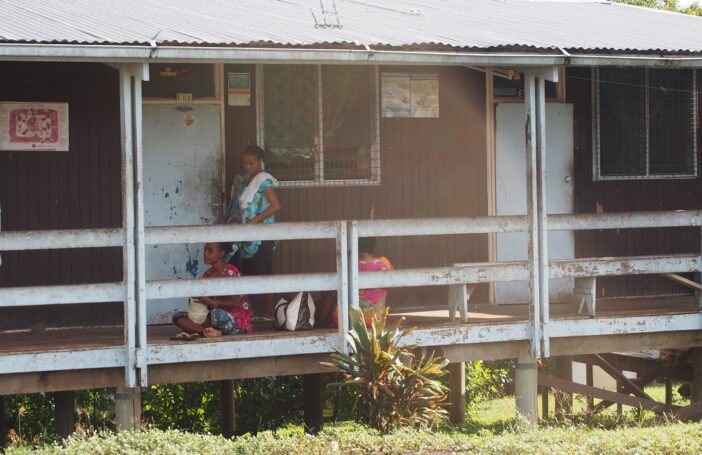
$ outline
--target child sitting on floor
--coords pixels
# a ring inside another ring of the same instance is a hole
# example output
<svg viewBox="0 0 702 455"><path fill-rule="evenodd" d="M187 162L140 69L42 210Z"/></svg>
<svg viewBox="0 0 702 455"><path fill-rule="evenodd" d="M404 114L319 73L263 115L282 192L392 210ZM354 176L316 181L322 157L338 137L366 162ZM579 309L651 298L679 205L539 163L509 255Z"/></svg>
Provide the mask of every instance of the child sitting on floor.
<svg viewBox="0 0 702 455"><path fill-rule="evenodd" d="M376 257L373 254L375 247L376 241L375 237L363 237L359 238L358 247L359 251L358 268L360 272L373 271L393 270L393 266L387 258L382 256ZM367 326L370 326L373 317L381 314L386 305L388 289L384 288L379 288L375 289L359 289L359 301L360 307L364 314ZM327 324L331 323L334 326L338 326L337 302L336 293L332 292L324 296L319 311L318 320L323 324Z"/></svg>
<svg viewBox="0 0 702 455"><path fill-rule="evenodd" d="M200 323L194 321L189 317L187 312L176 312L173 316L173 322L184 331L173 338L180 340L191 340L200 336L209 337L217 337L225 335L251 333L252 331L250 311L247 296L216 296L214 297L198 297L196 301L208 307L209 312L204 320ZM226 263L224 259L231 249L231 243L221 242L212 242L205 245L203 256L204 262L212 267L203 273L202 278L230 277L234 278L240 276L239 270L234 266Z"/></svg>

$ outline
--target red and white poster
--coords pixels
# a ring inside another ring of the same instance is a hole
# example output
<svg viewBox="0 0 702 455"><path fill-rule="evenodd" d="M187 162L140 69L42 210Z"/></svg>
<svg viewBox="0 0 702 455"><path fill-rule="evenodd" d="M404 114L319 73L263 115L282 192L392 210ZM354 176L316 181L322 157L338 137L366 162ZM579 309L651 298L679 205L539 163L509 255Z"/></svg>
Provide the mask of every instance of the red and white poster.
<svg viewBox="0 0 702 455"><path fill-rule="evenodd" d="M0 102L0 150L30 150L69 151L68 128L68 103L33 103L11 102Z"/></svg>

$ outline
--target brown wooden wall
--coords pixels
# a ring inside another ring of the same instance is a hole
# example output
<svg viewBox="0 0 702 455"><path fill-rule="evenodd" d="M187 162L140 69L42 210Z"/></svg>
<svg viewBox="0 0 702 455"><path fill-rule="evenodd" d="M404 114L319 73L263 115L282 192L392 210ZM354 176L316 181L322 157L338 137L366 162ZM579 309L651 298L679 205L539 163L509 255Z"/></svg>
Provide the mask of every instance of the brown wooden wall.
<svg viewBox="0 0 702 455"><path fill-rule="evenodd" d="M23 151L0 151L0 199L3 231L121 227L121 195L119 99L117 71L102 64L0 62L0 101L69 102L69 152ZM0 270L0 286L53 285L122 281L121 248L52 250L28 252L3 252ZM40 324L47 327L56 326L122 324L122 303L108 304L40 306L1 310L0 330L29 328Z"/></svg>
<svg viewBox="0 0 702 455"><path fill-rule="evenodd" d="M702 182L700 178L690 179L607 181L593 181L591 72L590 68L569 68L567 74L567 102L574 104L575 180L575 212L580 213L595 213L599 204L604 213L632 211L694 209L702 209ZM642 255L646 254L699 253L700 243L700 228L671 228L667 229L644 229L585 231L576 233L575 253L579 257ZM604 277L598 280L598 292L600 296L652 295L678 293L688 293L685 289L659 276ZM698 123L698 176L702 152L702 137ZM698 88L702 80L702 72L698 72Z"/></svg>
<svg viewBox="0 0 702 455"><path fill-rule="evenodd" d="M438 72L440 82L440 118L380 118L381 184L376 186L281 188L279 193L283 209L280 221L349 220L354 219L427 218L487 215L486 184L485 83L482 73L463 68L392 68L388 71ZM455 262L484 261L488 259L487 236L443 236L423 239L407 237L379 239L375 254L387 256L397 268L451 265ZM334 270L335 265L334 244L330 241L301 241L297 242L282 242L275 256L275 273L309 272ZM256 142L256 113L254 99L251 107L226 107L226 138L228 187L234 175L241 172L241 151L248 144ZM393 306L420 306L446 303L446 288L424 289L393 290L389 297ZM227 65L224 72L254 72L254 66Z"/></svg>

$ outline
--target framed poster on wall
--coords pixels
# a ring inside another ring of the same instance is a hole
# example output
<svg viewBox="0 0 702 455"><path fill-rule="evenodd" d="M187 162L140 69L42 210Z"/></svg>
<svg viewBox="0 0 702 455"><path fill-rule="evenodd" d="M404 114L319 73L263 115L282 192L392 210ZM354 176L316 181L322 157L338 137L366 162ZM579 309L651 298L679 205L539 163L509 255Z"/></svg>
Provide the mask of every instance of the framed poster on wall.
<svg viewBox="0 0 702 455"><path fill-rule="evenodd" d="M0 150L28 150L69 151L68 103L35 103L13 102L0 102Z"/></svg>

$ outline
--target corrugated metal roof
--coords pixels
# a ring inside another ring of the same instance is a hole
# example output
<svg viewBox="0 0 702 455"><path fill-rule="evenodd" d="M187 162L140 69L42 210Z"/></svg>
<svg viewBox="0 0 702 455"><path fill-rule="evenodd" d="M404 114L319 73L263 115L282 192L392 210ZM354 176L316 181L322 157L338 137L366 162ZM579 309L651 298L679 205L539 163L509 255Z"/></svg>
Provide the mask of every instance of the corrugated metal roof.
<svg viewBox="0 0 702 455"><path fill-rule="evenodd" d="M317 0L0 0L0 42L27 43L126 44L196 45L278 47L283 46L390 46L394 48L425 46L471 49L529 48L546 49L562 48L570 51L702 53L702 18L599 1L465 0L322 0L326 13ZM315 22L336 24L338 18L341 28L316 26Z"/></svg>

